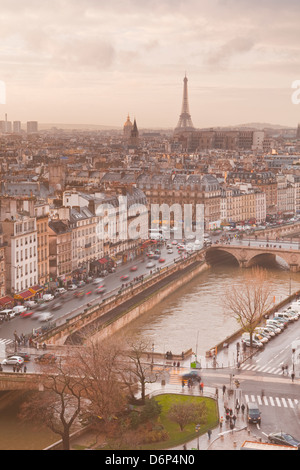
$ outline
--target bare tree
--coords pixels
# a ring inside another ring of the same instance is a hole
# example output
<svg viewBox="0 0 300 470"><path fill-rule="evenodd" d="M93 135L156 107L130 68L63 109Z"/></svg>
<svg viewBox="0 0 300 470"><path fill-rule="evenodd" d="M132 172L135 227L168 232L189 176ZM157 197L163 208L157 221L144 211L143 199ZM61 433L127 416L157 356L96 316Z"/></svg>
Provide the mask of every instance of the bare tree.
<svg viewBox="0 0 300 470"><path fill-rule="evenodd" d="M141 398L143 402L145 400L146 390L146 384L156 382L158 378L161 374L153 371L153 365L146 362L145 360L151 349L149 343L142 340L132 341L133 342L128 343L129 349L124 353L125 359L125 363L127 360L127 365L123 369L123 379L129 388L132 396L134 396L132 385L139 384L141 389Z"/></svg>
<svg viewBox="0 0 300 470"><path fill-rule="evenodd" d="M85 388L85 394L90 403L89 408L89 413L99 418L101 422L107 425L114 419L116 419L118 414L124 410L127 404L127 391L122 379L122 368L123 350L122 343L111 340L107 340L100 342L90 340L85 342L84 347L78 349L75 355L74 360L76 364L77 375L81 377Z"/></svg>
<svg viewBox="0 0 300 470"><path fill-rule="evenodd" d="M271 292L267 277L267 271L259 267L255 267L251 269L251 272L246 272L245 281L242 286L240 285L237 286L233 285L224 292L224 308L227 313L236 319L241 328L250 335L250 345L252 348L252 340L254 330L264 317L272 305Z"/></svg>
<svg viewBox="0 0 300 470"><path fill-rule="evenodd" d="M64 450L69 450L70 446L70 434L76 422L86 403L84 392L84 388L79 377L74 376L72 366L72 362L59 361L58 363L49 367L44 367L43 392L33 392L25 403L21 406L20 418L34 422L43 423L50 429L61 437Z"/></svg>

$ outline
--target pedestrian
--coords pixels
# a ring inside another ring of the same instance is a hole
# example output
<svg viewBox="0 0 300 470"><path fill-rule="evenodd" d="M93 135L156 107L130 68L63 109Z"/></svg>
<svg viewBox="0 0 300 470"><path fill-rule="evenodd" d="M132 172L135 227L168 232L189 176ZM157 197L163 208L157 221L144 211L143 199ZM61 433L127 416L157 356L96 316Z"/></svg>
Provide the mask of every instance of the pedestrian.
<svg viewBox="0 0 300 470"><path fill-rule="evenodd" d="M284 374L285 366L283 364L282 366L282 372L284 376Z"/></svg>
<svg viewBox="0 0 300 470"><path fill-rule="evenodd" d="M199 388L200 386L200 393L203 394L203 391L204 385L201 381Z"/></svg>
<svg viewBox="0 0 300 470"><path fill-rule="evenodd" d="M235 427L236 419L237 419L236 415L234 415L233 414L232 419Z"/></svg>
<svg viewBox="0 0 300 470"><path fill-rule="evenodd" d="M27 371L27 368L25 364L24 366L24 373L28 372Z"/></svg>
<svg viewBox="0 0 300 470"><path fill-rule="evenodd" d="M226 391L226 387L224 384L222 388L223 392L223 397Z"/></svg>
<svg viewBox="0 0 300 470"><path fill-rule="evenodd" d="M185 381L183 379L182 381L182 389L184 389L185 385Z"/></svg>
<svg viewBox="0 0 300 470"><path fill-rule="evenodd" d="M218 393L218 388L216 388L216 393L215 391L216 397L218 400L218 395L219 391Z"/></svg>
<svg viewBox="0 0 300 470"><path fill-rule="evenodd" d="M219 423L220 430L222 430L223 422L224 418L221 416Z"/></svg>
<svg viewBox="0 0 300 470"><path fill-rule="evenodd" d="M209 441L210 440L212 433L213 432L209 429L207 432L208 436Z"/></svg>
<svg viewBox="0 0 300 470"><path fill-rule="evenodd" d="M244 415L245 408L245 406L243 403L241 406L241 410Z"/></svg>
<svg viewBox="0 0 300 470"><path fill-rule="evenodd" d="M17 366L13 365L13 372L16 372L16 367Z"/></svg>
<svg viewBox="0 0 300 470"><path fill-rule="evenodd" d="M295 374L293 371L291 375L292 381L293 382L294 382Z"/></svg>

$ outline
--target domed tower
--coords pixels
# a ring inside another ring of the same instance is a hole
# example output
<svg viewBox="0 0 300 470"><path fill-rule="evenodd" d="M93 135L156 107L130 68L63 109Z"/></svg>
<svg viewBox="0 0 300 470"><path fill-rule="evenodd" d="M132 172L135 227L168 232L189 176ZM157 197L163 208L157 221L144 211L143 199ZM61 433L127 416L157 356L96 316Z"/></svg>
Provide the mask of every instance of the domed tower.
<svg viewBox="0 0 300 470"><path fill-rule="evenodd" d="M128 113L127 119L124 125L123 130L123 135L124 139L128 141L130 139L132 130L133 129L133 125L131 121L130 120L129 114Z"/></svg>

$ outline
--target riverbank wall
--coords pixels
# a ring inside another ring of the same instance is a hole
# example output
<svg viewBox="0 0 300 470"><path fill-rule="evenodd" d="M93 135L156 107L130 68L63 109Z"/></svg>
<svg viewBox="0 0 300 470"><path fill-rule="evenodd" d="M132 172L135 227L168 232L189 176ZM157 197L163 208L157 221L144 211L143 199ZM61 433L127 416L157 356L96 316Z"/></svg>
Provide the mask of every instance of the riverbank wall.
<svg viewBox="0 0 300 470"><path fill-rule="evenodd" d="M229 344L237 340L244 332L243 328L239 329L231 335L227 337L221 342L216 345L206 352L206 356L210 358L213 353L213 351L217 351L217 353L228 347ZM270 317L283 308L289 304L294 300L299 297L300 293L300 291L296 291L277 304L267 311L266 316Z"/></svg>
<svg viewBox="0 0 300 470"><path fill-rule="evenodd" d="M175 260L174 264L162 268L156 273L148 278L128 287L95 305L84 309L84 311L60 325L55 327L44 334L36 338L36 344L46 343L48 348L64 347L66 345L78 345L84 342L84 338L93 336L94 338L105 339L149 310L184 285L189 282L202 272L210 268L204 258L204 251L200 251L183 259Z"/></svg>

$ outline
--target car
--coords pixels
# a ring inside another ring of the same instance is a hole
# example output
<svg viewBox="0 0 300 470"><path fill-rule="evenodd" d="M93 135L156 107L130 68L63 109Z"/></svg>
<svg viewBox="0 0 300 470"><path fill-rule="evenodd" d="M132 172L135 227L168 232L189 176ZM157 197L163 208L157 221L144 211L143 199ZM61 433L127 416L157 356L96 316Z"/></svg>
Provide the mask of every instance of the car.
<svg viewBox="0 0 300 470"><path fill-rule="evenodd" d="M160 258L159 261L159 263L164 263L165 261L165 259L164 258Z"/></svg>
<svg viewBox="0 0 300 470"><path fill-rule="evenodd" d="M24 302L24 306L26 306L28 308L34 308L38 306L38 302L36 301L26 301Z"/></svg>
<svg viewBox="0 0 300 470"><path fill-rule="evenodd" d="M120 279L121 281L125 281L129 279L129 276L128 275L124 275L120 277Z"/></svg>
<svg viewBox="0 0 300 470"><path fill-rule="evenodd" d="M25 360L21 357L16 355L14 356L12 356L5 359L0 363L3 365L23 365L24 361Z"/></svg>
<svg viewBox="0 0 300 470"><path fill-rule="evenodd" d="M277 334L281 333L281 329L269 324L264 327L267 328L267 330L272 331L275 335L279 335Z"/></svg>
<svg viewBox="0 0 300 470"><path fill-rule="evenodd" d="M97 287L95 291L96 294L100 294L101 295L105 293L106 292L106 288L103 284L102 286Z"/></svg>
<svg viewBox="0 0 300 470"><path fill-rule="evenodd" d="M290 446L300 449L300 441L289 434L282 432L273 432L275 433L271 433L266 437L268 437L268 441L271 443Z"/></svg>
<svg viewBox="0 0 300 470"><path fill-rule="evenodd" d="M137 271L138 267L136 266L132 266L130 269L131 272Z"/></svg>
<svg viewBox="0 0 300 470"><path fill-rule="evenodd" d="M51 294L44 294L42 298L43 300L47 302L53 300L54 298L55 297Z"/></svg>
<svg viewBox="0 0 300 470"><path fill-rule="evenodd" d="M80 280L77 284L78 287L83 287L87 284L82 280Z"/></svg>
<svg viewBox="0 0 300 470"><path fill-rule="evenodd" d="M262 342L255 340L257 339L252 338L252 347L255 348L261 348L263 347L263 343L260 343ZM247 347L251 347L250 340L251 339L246 339L242 341L246 344Z"/></svg>
<svg viewBox="0 0 300 470"><path fill-rule="evenodd" d="M16 312L15 314L12 309L5 309L1 311L0 312L0 318L4 319L5 320L9 320L15 317L16 316Z"/></svg>
<svg viewBox="0 0 300 470"><path fill-rule="evenodd" d="M42 311L48 308L48 304L45 302L41 302L43 303L40 303L36 310L38 311Z"/></svg>
<svg viewBox="0 0 300 470"><path fill-rule="evenodd" d="M279 328L281 331L285 328L283 324L280 322L272 320L268 320L267 319L266 324L268 327L269 325L275 327L275 328Z"/></svg>
<svg viewBox="0 0 300 470"><path fill-rule="evenodd" d="M45 364L51 364L55 363L57 359L55 355L51 353L45 353L41 355L36 357L35 360L35 362Z"/></svg>
<svg viewBox="0 0 300 470"><path fill-rule="evenodd" d="M84 291L80 290L82 291L78 291L74 293L74 297L77 298L81 298L85 295Z"/></svg>
<svg viewBox="0 0 300 470"><path fill-rule="evenodd" d="M20 352L19 350L18 355L18 357L20 357L24 359L24 362L29 362L31 357L30 358L30 354L26 352ZM16 355L11 354L6 357L8 358L13 357Z"/></svg>
<svg viewBox="0 0 300 470"><path fill-rule="evenodd" d="M173 240L172 243L172 245L177 245L178 241L177 243L177 240Z"/></svg>
<svg viewBox="0 0 300 470"><path fill-rule="evenodd" d="M248 423L260 424L261 422L261 413L259 409L257 404L254 402L249 402L247 405L247 417Z"/></svg>
<svg viewBox="0 0 300 470"><path fill-rule="evenodd" d="M104 279L102 278L95 278L92 282L93 285L99 284L103 283Z"/></svg>
<svg viewBox="0 0 300 470"><path fill-rule="evenodd" d="M51 320L54 316L51 312L44 312L38 315L38 317L39 321L43 322L47 322Z"/></svg>
<svg viewBox="0 0 300 470"><path fill-rule="evenodd" d="M77 289L77 285L76 284L72 284L68 286L68 290L71 291L73 291Z"/></svg>
<svg viewBox="0 0 300 470"><path fill-rule="evenodd" d="M26 311L20 314L21 319L22 318L26 318L31 317L34 313L35 312L31 310L27 311L26 309Z"/></svg>
<svg viewBox="0 0 300 470"><path fill-rule="evenodd" d="M146 268L150 269L155 267L155 263L151 262L149 262L148 264L147 262Z"/></svg>
<svg viewBox="0 0 300 470"><path fill-rule="evenodd" d="M61 302L56 302L52 305L51 309L53 310L57 310L60 309L63 305L63 303Z"/></svg>
<svg viewBox="0 0 300 470"><path fill-rule="evenodd" d="M173 250L172 249L168 249L167 252L167 254L173 254Z"/></svg>
<svg viewBox="0 0 300 470"><path fill-rule="evenodd" d="M181 376L183 380L187 380L191 379L193 381L201 382L201 377L199 375L197 371L191 371Z"/></svg>
<svg viewBox="0 0 300 470"><path fill-rule="evenodd" d="M56 294L59 295L65 294L67 291L65 288L57 288L55 291Z"/></svg>
<svg viewBox="0 0 300 470"><path fill-rule="evenodd" d="M12 311L17 315L19 315L27 310L27 307L23 305L20 305L13 307Z"/></svg>
<svg viewBox="0 0 300 470"><path fill-rule="evenodd" d="M273 320L278 322L282 324L285 328L288 326L289 321L286 319L282 317L279 317L275 316L274 315Z"/></svg>

